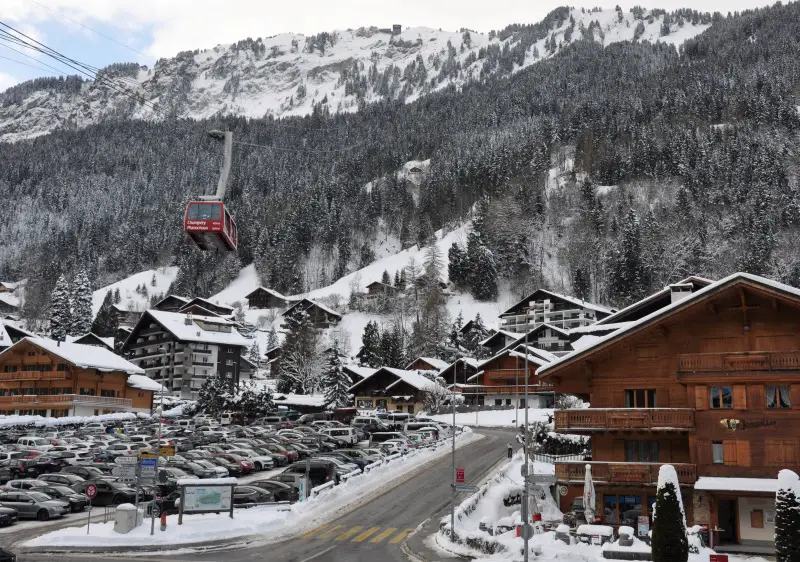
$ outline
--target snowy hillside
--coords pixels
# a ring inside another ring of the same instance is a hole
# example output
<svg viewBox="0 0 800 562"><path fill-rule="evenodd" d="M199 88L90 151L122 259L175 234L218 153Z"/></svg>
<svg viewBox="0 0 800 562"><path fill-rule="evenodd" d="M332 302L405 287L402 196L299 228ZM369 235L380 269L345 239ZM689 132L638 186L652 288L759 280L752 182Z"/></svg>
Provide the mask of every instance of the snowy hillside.
<svg viewBox="0 0 800 562"><path fill-rule="evenodd" d="M645 10L636 14L612 10L590 12L562 9L537 26L511 26L498 33L457 32L418 27L404 29L399 35L377 27L343 30L311 36L284 34L179 54L172 59L159 59L152 69L126 63L103 69L101 79L64 87L24 84L0 94L0 140L12 141L39 136L61 126L84 127L109 118L162 119L167 112L181 117L204 118L230 113L249 117L309 115L316 106L325 106L332 112L355 111L360 103L392 98L412 102L427 93L495 75L518 71L551 56L570 43L586 38L607 45L621 40L663 41L677 46L706 29L709 25L679 18L664 28L664 15ZM498 60L514 48L522 49L510 64L498 64ZM134 102L131 96L147 102L147 106ZM119 92L120 85L130 93ZM110 80L117 88L107 87Z"/></svg>
<svg viewBox="0 0 800 562"><path fill-rule="evenodd" d="M119 290L120 296L119 306L131 311L145 311L149 306L150 300L153 296L165 294L176 277L178 268L173 266L154 270L143 271L97 290L93 292L92 303L93 315L97 314L108 291L114 291ZM136 289L142 285L146 287L147 295L139 293ZM155 277L155 285L151 284Z"/></svg>

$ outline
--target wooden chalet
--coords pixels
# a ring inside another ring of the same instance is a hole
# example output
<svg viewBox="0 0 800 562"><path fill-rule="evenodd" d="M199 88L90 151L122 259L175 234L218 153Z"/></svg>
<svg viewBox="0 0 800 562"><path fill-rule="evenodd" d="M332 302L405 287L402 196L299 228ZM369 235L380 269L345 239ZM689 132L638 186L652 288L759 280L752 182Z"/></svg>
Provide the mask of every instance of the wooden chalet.
<svg viewBox="0 0 800 562"><path fill-rule="evenodd" d="M153 395L160 387L143 376L144 371L105 348L72 343L59 342L45 338L26 337L0 353L0 413L7 415L38 415L46 417L80 416L119 412L152 412Z"/></svg>
<svg viewBox="0 0 800 562"><path fill-rule="evenodd" d="M537 369L557 359L554 355L534 347L521 344L512 344L494 356L478 364L476 374L467 379L467 383L474 386L464 389L464 396L469 402L488 405L525 407L525 368L527 356L528 390L528 399L530 407L552 407L553 399L553 389L551 384L540 381L535 375Z"/></svg>
<svg viewBox="0 0 800 562"><path fill-rule="evenodd" d="M112 317L114 324L119 325L131 326L136 324L142 315L142 311L129 310L124 306L119 304L115 304L111 306L110 316Z"/></svg>
<svg viewBox="0 0 800 562"><path fill-rule="evenodd" d="M8 282L0 282L0 293L11 293L15 292L18 285L18 283Z"/></svg>
<svg viewBox="0 0 800 562"><path fill-rule="evenodd" d="M317 302L307 298L303 298L281 314L286 317L299 309L309 315L311 321L314 327L320 329L325 329L337 325L343 316L330 308Z"/></svg>
<svg viewBox="0 0 800 562"><path fill-rule="evenodd" d="M351 380L351 383L354 384L374 374L377 369L372 368L353 365L343 365L343 370L347 373Z"/></svg>
<svg viewBox="0 0 800 562"><path fill-rule="evenodd" d="M587 346L539 369L539 380L553 384L557 392L576 394L592 404L589 409L555 411L556 432L591 435L591 469L597 492L596 511L608 525L636 524L638 517L651 517L659 470L666 462L676 467L689 523L719 528L719 542L755 547L773 545L776 478L782 468L796 469L800 458L800 344L800 290L753 275L738 273L671 300L670 304L647 314ZM569 489L561 500L561 509L567 511L574 497L581 496L587 461L556 462L556 478Z"/></svg>
<svg viewBox="0 0 800 562"><path fill-rule="evenodd" d="M161 300L152 307L154 309L169 312L177 312L189 303L189 299L175 295L168 295Z"/></svg>
<svg viewBox="0 0 800 562"><path fill-rule="evenodd" d="M371 299L391 296L397 293L398 289L390 285L377 281L375 281L366 285L366 298Z"/></svg>
<svg viewBox="0 0 800 562"><path fill-rule="evenodd" d="M288 306L293 300L272 289L261 286L245 296L250 309L264 309L283 308Z"/></svg>
<svg viewBox="0 0 800 562"><path fill-rule="evenodd" d="M206 299L198 297L195 297L179 309L178 312L185 313L194 306L198 306L219 316L231 316L234 312L234 308L226 305L218 304Z"/></svg>
<svg viewBox="0 0 800 562"><path fill-rule="evenodd" d="M16 315L19 311L20 303L20 299L14 294L9 292L0 293L0 313L5 314L11 314Z"/></svg>
<svg viewBox="0 0 800 562"><path fill-rule="evenodd" d="M205 308L197 303L192 304L188 304L181 308L179 314L187 314L199 316L213 317L217 317L221 318L226 317L218 313Z"/></svg>
<svg viewBox="0 0 800 562"><path fill-rule="evenodd" d="M355 397L355 406L360 409L374 409L395 410L412 413L422 411L426 392L430 390L436 383L415 371L412 371L383 367L351 386L349 390Z"/></svg>
<svg viewBox="0 0 800 562"><path fill-rule="evenodd" d="M595 322L612 314L611 310L574 297L563 295L544 289L540 289L514 305L500 315L502 322L501 329L512 332L524 333L534 328L540 324L547 324L565 330L587 325Z"/></svg>
<svg viewBox="0 0 800 562"><path fill-rule="evenodd" d="M0 321L0 351L12 346L14 344L26 337L36 337L36 335L32 333L17 327L15 324L9 321Z"/></svg>
<svg viewBox="0 0 800 562"><path fill-rule="evenodd" d="M498 330L482 341L480 343L481 346L485 348L493 355L504 349L509 345L519 340L521 336L517 333L503 330Z"/></svg>

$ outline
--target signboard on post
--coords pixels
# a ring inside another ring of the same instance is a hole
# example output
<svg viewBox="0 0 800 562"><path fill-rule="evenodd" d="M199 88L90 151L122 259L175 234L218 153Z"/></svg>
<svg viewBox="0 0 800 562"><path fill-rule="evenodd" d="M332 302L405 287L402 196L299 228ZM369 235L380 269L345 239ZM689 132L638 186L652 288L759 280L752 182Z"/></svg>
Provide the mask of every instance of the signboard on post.
<svg viewBox="0 0 800 562"><path fill-rule="evenodd" d="M465 469L462 467L458 467L460 468L456 468L456 483L464 483L465 481Z"/></svg>
<svg viewBox="0 0 800 562"><path fill-rule="evenodd" d="M114 459L115 464L120 465L137 465L138 461L137 457L133 456L119 456Z"/></svg>
<svg viewBox="0 0 800 562"><path fill-rule="evenodd" d="M232 503L232 489L231 485L225 485L223 486L185 486L184 495L185 500L181 503L184 512L223 511L230 510Z"/></svg>
<svg viewBox="0 0 800 562"><path fill-rule="evenodd" d="M167 458L170 457L174 457L175 455L175 448L172 446L162 446L160 447L159 448L159 456Z"/></svg>
<svg viewBox="0 0 800 562"><path fill-rule="evenodd" d="M461 484L463 485L456 485L453 487L455 492L458 493L467 492L474 493L478 491L480 487L469 485L465 485Z"/></svg>
<svg viewBox="0 0 800 562"><path fill-rule="evenodd" d="M121 482L128 483L135 483L137 478L137 468L136 464L122 464L124 465L115 466L112 470L112 475L118 477ZM135 457L131 457L135 460Z"/></svg>
<svg viewBox="0 0 800 562"><path fill-rule="evenodd" d="M649 520L648 516L638 516L637 523L637 535L641 537L643 536L647 536L649 532Z"/></svg>
<svg viewBox="0 0 800 562"><path fill-rule="evenodd" d="M145 480L151 480L155 478L156 459L153 455L153 457L143 458L140 459L139 469L139 473L140 479Z"/></svg>

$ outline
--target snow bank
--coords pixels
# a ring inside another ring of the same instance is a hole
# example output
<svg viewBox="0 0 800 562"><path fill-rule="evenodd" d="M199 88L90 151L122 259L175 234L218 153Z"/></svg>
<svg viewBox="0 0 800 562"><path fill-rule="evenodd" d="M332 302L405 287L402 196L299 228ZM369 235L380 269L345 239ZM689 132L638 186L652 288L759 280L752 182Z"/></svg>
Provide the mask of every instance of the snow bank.
<svg viewBox="0 0 800 562"><path fill-rule="evenodd" d="M450 453L449 441L442 441L437 448L415 450L389 463L376 467L367 473L357 475L305 502L288 505L271 506L267 505L235 510L233 520L226 513L185 515L180 527L171 516L167 531L150 536L149 525L141 525L126 535L113 532L114 523L92 524L88 536L86 526L59 529L35 538L25 543L25 547L104 547L182 545L251 536L264 540L276 540L296 535L323 522L328 522L351 507L368 500L376 493L384 493L388 483L397 481L421 466ZM482 438L471 432L463 432L457 439L458 448ZM204 484L210 480L199 480Z"/></svg>
<svg viewBox="0 0 800 562"><path fill-rule="evenodd" d="M49 427L76 424L85 424L95 422L112 422L137 419L137 415L133 413L114 413L95 416L73 416L54 418L30 415L14 415L0 416L0 427L24 426Z"/></svg>
<svg viewBox="0 0 800 562"><path fill-rule="evenodd" d="M456 413L456 425L478 427L517 427L524 424L525 414L525 409L516 410L512 409L506 410L480 410L476 412ZM553 409L546 409L528 408L528 419L529 423L540 422L547 422L549 417L553 415ZM434 420L440 422L453 423L453 417L451 413L428 416ZM514 422L518 419L518 423Z"/></svg>

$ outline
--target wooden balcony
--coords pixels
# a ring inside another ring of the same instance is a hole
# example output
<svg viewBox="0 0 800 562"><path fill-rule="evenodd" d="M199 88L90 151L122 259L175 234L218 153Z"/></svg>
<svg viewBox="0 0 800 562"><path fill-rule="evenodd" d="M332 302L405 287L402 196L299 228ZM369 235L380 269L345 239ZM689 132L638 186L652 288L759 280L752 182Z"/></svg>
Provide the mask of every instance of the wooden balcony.
<svg viewBox="0 0 800 562"><path fill-rule="evenodd" d="M127 411L131 409L132 403L131 399L86 395L64 394L62 395L28 395L0 396L0 409L6 410L11 409L45 409L70 407L74 405L95 406L107 409L113 409Z"/></svg>
<svg viewBox="0 0 800 562"><path fill-rule="evenodd" d="M800 371L800 351L782 351L780 352L752 352L730 353L709 353L683 354L679 355L679 364L678 369L679 373L695 373L765 371Z"/></svg>
<svg viewBox="0 0 800 562"><path fill-rule="evenodd" d="M679 484L694 485L696 481L696 466L692 464L658 463L636 463L585 461L576 461L574 462L557 462L555 466L556 477L559 482L570 483L583 483L585 479L585 465L591 465L592 478L595 484L605 484L653 486L657 484L660 467L666 464L672 464L677 472Z"/></svg>
<svg viewBox="0 0 800 562"><path fill-rule="evenodd" d="M48 380L67 380L69 373L65 372L40 372L26 372L4 373L0 373L0 381L14 381L39 380L43 381Z"/></svg>
<svg viewBox="0 0 800 562"><path fill-rule="evenodd" d="M591 408L587 409L555 410L555 428L557 432L574 433L592 433L606 431L639 431L682 432L693 431L695 427L695 412L691 409L598 409Z"/></svg>

